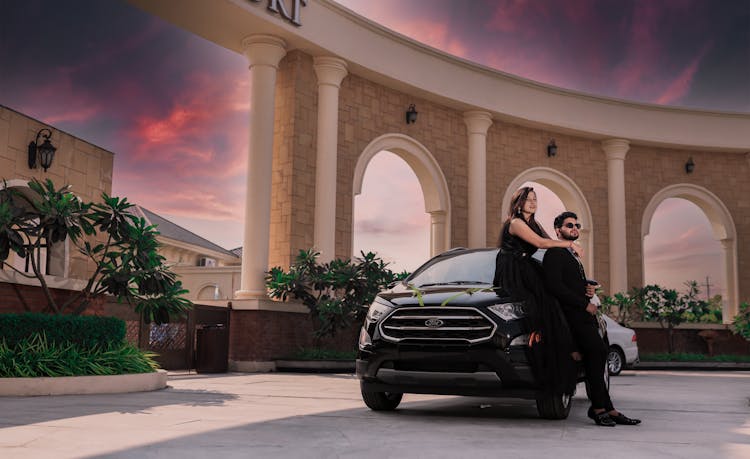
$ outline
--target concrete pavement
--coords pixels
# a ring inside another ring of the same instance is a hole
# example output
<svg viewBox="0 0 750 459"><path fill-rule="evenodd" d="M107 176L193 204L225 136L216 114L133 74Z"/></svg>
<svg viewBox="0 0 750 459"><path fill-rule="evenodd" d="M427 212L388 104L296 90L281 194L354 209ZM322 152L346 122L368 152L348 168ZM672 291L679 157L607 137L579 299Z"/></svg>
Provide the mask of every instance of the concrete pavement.
<svg viewBox="0 0 750 459"><path fill-rule="evenodd" d="M569 420L551 421L538 419L533 401L418 395L406 395L397 412L377 413L366 409L360 399L358 382L353 375L282 374L170 375L168 390L134 394L0 398L0 458L122 457L127 458L257 457L310 458L346 457L369 458L403 457L520 458L553 457L557 459L591 457L626 458L750 458L750 372L715 372L626 371L612 380L612 393L616 406L628 415L645 419L641 426L596 427L586 416L585 390L580 386Z"/></svg>

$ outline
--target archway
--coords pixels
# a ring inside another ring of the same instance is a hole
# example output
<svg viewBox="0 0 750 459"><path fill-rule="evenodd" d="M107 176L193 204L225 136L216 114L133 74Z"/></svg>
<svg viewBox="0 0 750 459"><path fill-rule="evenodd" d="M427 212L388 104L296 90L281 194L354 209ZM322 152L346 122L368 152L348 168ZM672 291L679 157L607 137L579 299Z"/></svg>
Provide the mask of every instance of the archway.
<svg viewBox="0 0 750 459"><path fill-rule="evenodd" d="M509 207L513 193L526 182L535 182L543 185L557 195L566 209L576 213L582 226L579 241L585 252L583 259L584 267L588 276L594 278L596 277L594 270L593 233L593 220L590 208L582 192L572 179L557 170L545 167L535 167L522 172L512 180L505 193L502 202L501 212L505 212Z"/></svg>
<svg viewBox="0 0 750 459"><path fill-rule="evenodd" d="M214 283L208 283L203 285L198 289L198 293L196 297L199 300L217 300L221 298L221 293L218 284Z"/></svg>
<svg viewBox="0 0 750 459"><path fill-rule="evenodd" d="M372 158L380 152L385 150L395 154L405 161L414 172L419 182L424 198L425 210L430 216L430 256L436 255L448 249L450 244L450 197L446 179L436 160L426 147L416 140L408 136L401 134L392 133L383 135L375 139L367 145L358 159L354 170L353 191L352 200L361 193L365 171Z"/></svg>
<svg viewBox="0 0 750 459"><path fill-rule="evenodd" d="M720 242L723 250L724 260L724 276L726 280L726 300L723 306L722 314L724 323L730 323L738 311L737 298L738 300L737 243L736 229L731 215L726 207L718 197L705 188L691 184L676 184L667 187L656 193L644 210L641 227L641 236L642 254L644 249L643 242L649 232L654 213L660 204L665 200L671 198L682 198L698 206L709 220L714 238ZM642 256L642 264L646 261Z"/></svg>

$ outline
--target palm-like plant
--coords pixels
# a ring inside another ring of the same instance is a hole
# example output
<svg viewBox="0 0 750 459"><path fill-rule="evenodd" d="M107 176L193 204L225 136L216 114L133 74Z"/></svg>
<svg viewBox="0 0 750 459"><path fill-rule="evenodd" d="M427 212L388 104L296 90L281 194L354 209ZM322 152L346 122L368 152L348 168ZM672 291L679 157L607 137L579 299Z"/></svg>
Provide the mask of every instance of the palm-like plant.
<svg viewBox="0 0 750 459"><path fill-rule="evenodd" d="M0 191L0 263L24 276L38 279L47 299L49 308L56 313L70 312L77 315L83 312L94 298L104 294L109 294L129 303L149 322L163 323L169 321L170 316L183 314L193 305L182 297L187 292L165 263L165 258L158 254L157 229L132 213L132 205L124 198L110 197L104 192L101 203L83 203L67 186L57 189L49 179L43 183L34 179L27 184L34 194L29 197L6 187ZM52 296L39 262L42 248L68 239L96 266L83 289L60 305ZM6 261L11 251L30 261L32 273L21 272Z"/></svg>
<svg viewBox="0 0 750 459"><path fill-rule="evenodd" d="M407 273L396 274L387 268L387 264L375 254L361 252L361 256L351 260L336 259L320 265L317 260L319 253L312 249L300 251L288 271L278 267L271 268L266 276L266 284L271 298L286 300L291 297L299 300L307 306L316 324L315 337L335 336L337 331L348 326L355 321L363 320L366 309L373 301L378 292L393 282L405 278Z"/></svg>

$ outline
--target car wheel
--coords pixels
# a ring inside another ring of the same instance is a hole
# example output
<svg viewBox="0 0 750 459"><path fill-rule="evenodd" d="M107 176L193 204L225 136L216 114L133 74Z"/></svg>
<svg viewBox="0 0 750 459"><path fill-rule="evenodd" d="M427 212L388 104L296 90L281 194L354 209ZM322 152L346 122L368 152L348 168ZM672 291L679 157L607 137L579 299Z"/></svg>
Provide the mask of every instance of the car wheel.
<svg viewBox="0 0 750 459"><path fill-rule="evenodd" d="M620 374L625 365L625 357L622 351L612 345L609 349L607 360L607 365L610 375L616 376Z"/></svg>
<svg viewBox="0 0 750 459"><path fill-rule="evenodd" d="M378 411L390 411L395 409L401 402L403 395L402 393L380 392L374 392L361 389L362 398L365 403L371 410Z"/></svg>
<svg viewBox="0 0 750 459"><path fill-rule="evenodd" d="M549 395L537 396L536 401L537 409L539 416L545 419L566 419L569 414L572 402L572 394L556 394L554 395Z"/></svg>

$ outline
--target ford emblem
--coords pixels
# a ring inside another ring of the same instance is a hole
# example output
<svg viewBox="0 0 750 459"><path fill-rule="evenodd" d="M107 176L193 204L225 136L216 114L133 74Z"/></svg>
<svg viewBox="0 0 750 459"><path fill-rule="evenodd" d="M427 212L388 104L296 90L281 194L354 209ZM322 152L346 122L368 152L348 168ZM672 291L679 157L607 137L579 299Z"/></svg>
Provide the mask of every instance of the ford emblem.
<svg viewBox="0 0 750 459"><path fill-rule="evenodd" d="M441 327L445 324L444 323L441 319L433 317L425 321L425 326L426 326L430 328L437 328Z"/></svg>

